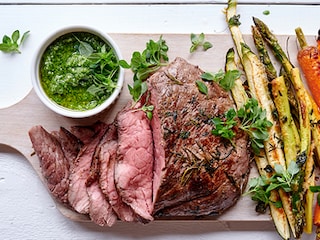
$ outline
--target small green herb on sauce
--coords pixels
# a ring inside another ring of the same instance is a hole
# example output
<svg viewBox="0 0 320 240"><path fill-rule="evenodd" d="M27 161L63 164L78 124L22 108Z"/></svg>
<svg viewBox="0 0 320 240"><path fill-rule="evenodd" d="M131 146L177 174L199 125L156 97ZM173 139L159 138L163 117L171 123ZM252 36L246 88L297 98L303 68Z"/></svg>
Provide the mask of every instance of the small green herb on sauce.
<svg viewBox="0 0 320 240"><path fill-rule="evenodd" d="M55 40L46 50L42 58L40 66L41 83L48 97L60 105L70 109L81 111L91 109L99 105L107 99L112 93L116 87L118 74L120 68L114 52L102 39L95 35L85 32L77 32L64 35Z"/></svg>
<svg viewBox="0 0 320 240"><path fill-rule="evenodd" d="M204 33L199 33L201 34L197 35L193 33L191 33L190 37L191 41L191 45L192 44L189 51L192 53L198 49L198 47L202 46L204 51L205 51L213 47L213 46L209 41L205 41L205 37Z"/></svg>
<svg viewBox="0 0 320 240"><path fill-rule="evenodd" d="M21 39L20 38L20 34L19 30L16 30L12 33L11 38L9 36L5 35L3 36L2 43L0 43L0 51L2 51L6 53L21 53L20 49L19 49L20 47L27 37L30 31L25 32L22 36ZM20 40L19 42L19 38Z"/></svg>

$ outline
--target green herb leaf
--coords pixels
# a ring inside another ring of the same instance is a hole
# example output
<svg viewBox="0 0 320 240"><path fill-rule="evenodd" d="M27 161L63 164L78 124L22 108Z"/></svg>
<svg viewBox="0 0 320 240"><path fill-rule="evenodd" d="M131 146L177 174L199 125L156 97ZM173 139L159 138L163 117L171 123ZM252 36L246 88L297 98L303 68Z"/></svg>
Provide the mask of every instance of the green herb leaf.
<svg viewBox="0 0 320 240"><path fill-rule="evenodd" d="M208 81L214 81L218 83L224 90L229 91L234 87L235 82L236 78L237 80L241 75L240 71L236 70L229 70L225 72L223 70L219 70L218 72L214 74L207 72L203 73L201 76L202 79Z"/></svg>
<svg viewBox="0 0 320 240"><path fill-rule="evenodd" d="M0 51L2 51L6 53L21 53L19 47L20 49L20 47L26 38L29 33L29 31L25 32L22 37L20 41L20 43L18 43L20 37L20 33L19 30L16 30L12 33L11 38L6 35L4 35L2 39L2 43L0 43Z"/></svg>
<svg viewBox="0 0 320 240"><path fill-rule="evenodd" d="M28 31L23 34L21 39L19 45L22 45L24 41L25 41L27 37L30 32L31 31Z"/></svg>
<svg viewBox="0 0 320 240"><path fill-rule="evenodd" d="M220 136L232 142L232 140L235 135L235 133L233 129L237 124L236 117L236 111L232 108L228 110L224 116L224 120L218 117L213 118L212 121L215 127L212 131L212 135L213 134L217 136Z"/></svg>
<svg viewBox="0 0 320 240"><path fill-rule="evenodd" d="M234 86L235 84L235 80L239 78L241 75L240 71L236 70L227 70L225 74L223 79L220 80L219 84L223 89L227 91L231 90Z"/></svg>
<svg viewBox="0 0 320 240"><path fill-rule="evenodd" d="M95 51L92 46L88 42L80 41L75 35L75 37L79 42L78 50L80 58L82 57L86 60L86 64L89 68L88 72L91 73L86 76L91 81L94 83L86 89L90 94L102 97L106 96L111 94L116 87L117 83L117 75L119 71L119 66L118 61L115 56L112 49L107 47L106 45L101 46L101 48Z"/></svg>
<svg viewBox="0 0 320 240"><path fill-rule="evenodd" d="M5 34L2 40L4 44L11 44L12 42L11 38L6 35Z"/></svg>
<svg viewBox="0 0 320 240"><path fill-rule="evenodd" d="M269 15L270 13L270 11L268 10L266 10L264 11L263 12L264 15Z"/></svg>
<svg viewBox="0 0 320 240"><path fill-rule="evenodd" d="M191 42L191 46L189 50L191 54L192 53L198 49L198 47L202 46L204 51L206 51L214 46L209 42L207 41L203 41L205 40L205 36L204 33L199 33L201 34L197 35L193 33L192 32L190 36Z"/></svg>
<svg viewBox="0 0 320 240"><path fill-rule="evenodd" d="M251 141L251 145L252 149L255 154L260 154L260 149L264 148L264 142L269 138L268 128L272 126L272 122L268 121L266 117L266 112L259 107L256 99L250 98L246 104L236 112L233 108L229 110L225 115L225 120L218 118L213 118L213 122L217 128L211 132L216 135L224 135L223 137L230 139L236 134L230 134L233 132L233 128L236 124L235 117L237 116L241 122L239 128L244 131L249 135ZM275 170L280 172L280 166ZM292 169L292 173L296 171L296 169Z"/></svg>
<svg viewBox="0 0 320 240"><path fill-rule="evenodd" d="M264 147L264 142L269 138L268 132L268 128L272 126L272 122L269 121L266 117L266 112L258 105L258 101L254 98L250 98L246 104L242 108L238 110L238 116L241 120L240 129L241 129L248 133L251 140L251 145L253 150L255 154L259 154L260 149Z"/></svg>
<svg viewBox="0 0 320 240"><path fill-rule="evenodd" d="M124 60L119 60L119 64L122 68L129 69L131 67L129 63L128 63Z"/></svg>
<svg viewBox="0 0 320 240"><path fill-rule="evenodd" d="M146 43L146 47L141 53L136 51L132 55L130 64L123 60L119 61L120 66L124 68L130 68L134 74L133 80L134 82L132 86L128 86L130 94L132 95L134 101L138 101L143 94L145 93L146 89L146 84L142 84L149 76L155 72L162 66L167 65L169 59L167 54L168 50L168 46L166 44L165 40L163 40L161 35L158 41L148 40L150 41Z"/></svg>
<svg viewBox="0 0 320 240"><path fill-rule="evenodd" d="M240 15L238 14L239 15L235 15L229 19L228 24L230 26L240 26L241 24L240 19Z"/></svg>
<svg viewBox="0 0 320 240"><path fill-rule="evenodd" d="M209 81L213 81L215 79L213 74L212 74L208 72L205 72L201 74L201 78L204 80Z"/></svg>
<svg viewBox="0 0 320 240"><path fill-rule="evenodd" d="M212 43L211 43L207 41L203 43L203 47L204 51L206 51L211 48L213 47Z"/></svg>
<svg viewBox="0 0 320 240"><path fill-rule="evenodd" d="M93 53L93 49L92 47L89 43L82 41L80 41L79 48L79 50L78 48L80 54L83 56L88 57Z"/></svg>
<svg viewBox="0 0 320 240"><path fill-rule="evenodd" d="M199 91L204 94L207 95L208 93L208 89L206 85L203 81L199 80L197 80L196 83L197 86Z"/></svg>
<svg viewBox="0 0 320 240"><path fill-rule="evenodd" d="M20 38L20 35L19 30L15 30L12 34L12 38L11 36L13 42L16 43L17 43L19 38Z"/></svg>
<svg viewBox="0 0 320 240"><path fill-rule="evenodd" d="M315 192L320 192L320 186L310 186L309 188L311 192L317 193Z"/></svg>
<svg viewBox="0 0 320 240"><path fill-rule="evenodd" d="M272 202L270 199L270 192L279 189L283 189L284 191L292 194L292 196L296 196L300 194L297 192L295 186L301 177L303 177L303 173L296 162L292 161L290 164L292 169L296 169L290 173L290 171L285 169L281 166L279 164L275 164L274 174L269 178L263 175L256 178L249 179L249 190L244 195L251 194L252 196L252 200L257 201L263 202L266 204L272 203L277 207L283 207L279 202ZM300 171L296 171L297 168Z"/></svg>
<svg viewBox="0 0 320 240"><path fill-rule="evenodd" d="M147 117L150 121L152 119L153 115L154 106L152 105L145 105L140 109L143 110L145 112L146 112Z"/></svg>

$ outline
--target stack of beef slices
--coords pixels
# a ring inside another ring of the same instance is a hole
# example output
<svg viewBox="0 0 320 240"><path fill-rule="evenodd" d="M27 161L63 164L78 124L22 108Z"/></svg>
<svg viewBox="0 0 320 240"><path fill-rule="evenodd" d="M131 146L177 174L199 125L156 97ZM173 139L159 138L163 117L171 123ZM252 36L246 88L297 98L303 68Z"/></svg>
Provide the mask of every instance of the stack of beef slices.
<svg viewBox="0 0 320 240"><path fill-rule="evenodd" d="M199 67L190 64L182 58L176 58L171 64L155 73L147 81L149 90L136 104L131 101L119 112L112 123L97 122L91 126L74 126L67 130L63 127L58 131L49 133L41 126L35 126L28 132L35 151L39 158L43 176L52 195L59 201L79 213L89 215L94 223L111 226L118 220L147 223L156 218L195 217L199 216L218 215L235 204L241 195L248 178L250 152L248 136L238 129L232 143L210 133L213 128L211 119L216 116L221 117L234 105L228 94L213 82L207 83L208 95L200 93L196 83L203 72ZM155 106L151 120L141 108L147 105Z"/></svg>

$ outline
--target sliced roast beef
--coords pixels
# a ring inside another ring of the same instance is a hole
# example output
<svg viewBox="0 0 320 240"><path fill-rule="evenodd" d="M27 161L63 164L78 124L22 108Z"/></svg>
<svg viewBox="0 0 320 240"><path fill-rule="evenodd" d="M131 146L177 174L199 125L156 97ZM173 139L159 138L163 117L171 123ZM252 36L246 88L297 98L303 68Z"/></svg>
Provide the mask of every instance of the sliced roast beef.
<svg viewBox="0 0 320 240"><path fill-rule="evenodd" d="M118 136L117 127L113 124L111 124L102 141L102 144L99 151L100 169L99 173L100 173L99 183L102 190L109 202L112 207L113 211L117 214L118 218L123 221L131 222L136 220L135 214L130 206L123 202L119 194L115 184L114 177L115 165L117 160Z"/></svg>
<svg viewBox="0 0 320 240"><path fill-rule="evenodd" d="M112 226L116 223L117 217L117 216L113 210L112 207L107 200L105 196L102 192L100 187L98 181L95 181L90 184L87 188L88 195L90 200L89 209L89 215L92 221L97 224L101 226L105 226L106 225L111 227Z"/></svg>
<svg viewBox="0 0 320 240"><path fill-rule="evenodd" d="M53 134L57 139L59 141L65 156L69 163L72 168L72 166L79 152L83 145L83 143L78 138L65 128L64 127L60 127L59 131L52 131L51 134Z"/></svg>
<svg viewBox="0 0 320 240"><path fill-rule="evenodd" d="M96 223L101 226L105 226L106 225L110 226L114 225L117 219L117 216L113 210L106 196L103 192L101 188L99 183L100 175L100 155L101 149L105 141L107 134L105 133L96 148L92 160L90 170L90 174L86 184L90 202L89 209L89 215L92 221ZM105 131L108 131L109 127L108 125L108 129Z"/></svg>
<svg viewBox="0 0 320 240"><path fill-rule="evenodd" d="M119 193L123 202L129 205L133 209L136 214L146 220L154 220L151 215L153 211L152 194L153 170L153 143L152 134L150 126L150 121L147 117L145 112L141 110L142 106L138 102L134 107L130 102L124 109L119 112L116 118L116 123L118 130L118 144L117 161L115 167L115 182Z"/></svg>
<svg viewBox="0 0 320 240"><path fill-rule="evenodd" d="M211 132L213 128L212 117L222 117L226 111L233 107L233 103L229 97L228 93L221 89L219 85L214 82L204 82L208 89L208 94L201 93L197 86L196 81L201 79L202 70L198 67L190 64L181 58L176 58L169 66L156 73L148 79L151 103L154 107L152 122L153 139L155 148L154 189L154 216L172 215L183 216L197 216L215 213L221 213L233 205L240 196L248 175L249 163L248 137L240 131L236 132L236 136L233 140L234 145L220 137L214 136ZM230 201L224 200L230 197Z"/></svg>
<svg viewBox="0 0 320 240"><path fill-rule="evenodd" d="M46 182L48 188L52 194L55 198L57 200L65 204L68 204L68 197L67 197L69 182L69 163L65 156L60 143L53 135L48 132L41 126L33 126L29 131L29 135L35 152L39 158L40 162L41 171L44 178Z"/></svg>
<svg viewBox="0 0 320 240"><path fill-rule="evenodd" d="M92 221L97 224L101 226L106 226L104 225L110 226L114 225L117 219L117 216L113 210L108 200L100 187L99 181L100 175L100 161L99 157L101 148L105 134L97 146L94 153L92 158L89 176L86 183L88 196L89 196L89 215Z"/></svg>
<svg viewBox="0 0 320 240"><path fill-rule="evenodd" d="M105 131L107 127L108 127L106 123L99 121L98 121L91 125L81 125L71 126L70 131L76 137L85 144L87 144L91 143L92 139L99 134L100 131Z"/></svg>
<svg viewBox="0 0 320 240"><path fill-rule="evenodd" d="M76 159L73 167L70 171L69 182L70 180L68 195L68 199L71 205L77 212L85 214L89 213L90 199L87 190L87 181L90 176L90 169L92 161L96 148L107 129L108 125L102 122L98 122L92 126L88 127L74 127L70 130L85 144L80 151Z"/></svg>

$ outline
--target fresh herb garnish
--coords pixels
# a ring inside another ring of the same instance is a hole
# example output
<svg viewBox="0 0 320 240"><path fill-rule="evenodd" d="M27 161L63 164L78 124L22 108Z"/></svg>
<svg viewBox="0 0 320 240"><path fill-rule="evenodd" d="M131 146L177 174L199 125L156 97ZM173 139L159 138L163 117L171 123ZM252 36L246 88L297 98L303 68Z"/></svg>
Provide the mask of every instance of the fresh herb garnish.
<svg viewBox="0 0 320 240"><path fill-rule="evenodd" d="M162 66L167 65L169 59L167 54L168 48L166 44L165 40L163 40L161 35L160 40L156 41L150 40L146 45L146 49L142 53L138 52L134 52L132 55L131 62L130 64L123 60L119 61L120 66L124 68L131 68L134 74L133 78L134 82L132 86L128 85L129 91L132 96L134 101L138 101L142 95L146 92L147 88L145 81L150 75L158 70Z"/></svg>
<svg viewBox="0 0 320 240"><path fill-rule="evenodd" d="M320 191L320 186L310 186L309 188L311 192L315 193L319 193ZM317 194L317 203L320 207L320 194Z"/></svg>
<svg viewBox="0 0 320 240"><path fill-rule="evenodd" d="M199 33L201 34L197 35L193 33L192 32L190 36L191 40L191 44L192 44L189 51L191 52L189 53L195 52L198 47L202 46L203 50L205 51L213 47L213 46L210 42L206 41L205 42L205 37L204 33Z"/></svg>
<svg viewBox="0 0 320 240"><path fill-rule="evenodd" d="M228 24L230 26L239 26L241 25L240 18L240 14L236 15L235 15L229 19Z"/></svg>
<svg viewBox="0 0 320 240"><path fill-rule="evenodd" d="M270 200L271 192L273 190L282 189L286 192L298 192L300 184L301 178L301 173L299 165L295 161L291 161L286 171L280 164L275 164L272 176L268 177L264 175L254 178L250 179L249 183L249 187L248 191L244 195L252 194L251 195L252 200L264 203L266 207L266 205L270 203L276 204L277 207L281 207L281 204L278 202L274 202Z"/></svg>
<svg viewBox="0 0 320 240"><path fill-rule="evenodd" d="M236 117L240 118L240 123L239 128L244 131L249 135L251 142L251 146L254 153L257 154L260 152L260 149L264 148L264 142L269 138L268 128L272 126L272 122L268 121L266 117L266 111L259 107L257 100L251 97L246 104L236 112L233 108L229 109L224 116L225 120L218 118L213 118L213 122L215 126L215 130L212 130L212 134L226 138L232 142L232 138L235 136L234 132L234 128L236 125Z"/></svg>
<svg viewBox="0 0 320 240"><path fill-rule="evenodd" d="M79 45L78 50L80 54L81 55L87 57L89 57L94 51L94 50L90 44L84 41L79 40L75 35L74 37L79 41Z"/></svg>
<svg viewBox="0 0 320 240"><path fill-rule="evenodd" d="M272 122L267 119L266 115L266 111L261 108L258 104L257 100L251 97L244 106L238 110L237 115L241 120L240 129L241 129L248 133L251 141L251 146L255 154L259 154L260 149L264 148L264 142L268 139L269 135L267 130L273 125Z"/></svg>
<svg viewBox="0 0 320 240"><path fill-rule="evenodd" d="M206 85L203 81L199 80L197 80L196 83L197 86L199 91L204 94L207 95L208 93L208 89Z"/></svg>
<svg viewBox="0 0 320 240"><path fill-rule="evenodd" d="M149 120L151 120L153 115L154 106L152 105L145 105L140 109L145 112Z"/></svg>
<svg viewBox="0 0 320 240"><path fill-rule="evenodd" d="M110 94L116 86L116 82L115 79L118 72L119 68L118 62L112 50L112 49L107 50L107 48L105 44L102 46L99 52L95 52L90 44L86 42L78 40L79 42L79 46L78 48L79 54L87 59L87 66L89 66L90 74L86 78L90 79L94 83L86 90L93 95L101 96L105 94Z"/></svg>
<svg viewBox="0 0 320 240"><path fill-rule="evenodd" d="M208 81L214 81L218 83L224 90L229 91L232 89L235 83L235 80L239 78L241 76L241 72L238 70L229 70L225 72L223 70L219 70L218 72L214 74L207 72L203 73L201 76L202 79Z"/></svg>
<svg viewBox="0 0 320 240"><path fill-rule="evenodd" d="M211 133L217 136L220 136L231 141L232 143L232 140L235 135L235 133L233 129L237 124L236 117L237 114L235 110L233 108L229 110L228 110L226 114L225 113L225 118L223 121L221 118L217 117L213 118L212 121L215 126L215 129L212 130Z"/></svg>
<svg viewBox="0 0 320 240"><path fill-rule="evenodd" d="M27 37L30 31L28 31L24 33L19 42L20 34L19 30L15 30L12 34L11 39L9 36L5 35L3 36L2 43L0 43L0 51L2 51L6 53L21 53L20 48L20 47Z"/></svg>
<svg viewBox="0 0 320 240"><path fill-rule="evenodd" d="M268 10L266 10L264 11L263 12L264 15L269 15L270 13L270 11Z"/></svg>

